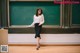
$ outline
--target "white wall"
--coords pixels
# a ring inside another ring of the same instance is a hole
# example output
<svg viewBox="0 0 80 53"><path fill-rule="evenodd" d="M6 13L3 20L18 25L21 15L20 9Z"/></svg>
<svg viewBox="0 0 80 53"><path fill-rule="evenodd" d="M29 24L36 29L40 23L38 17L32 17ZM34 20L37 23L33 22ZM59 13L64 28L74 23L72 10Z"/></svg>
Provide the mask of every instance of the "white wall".
<svg viewBox="0 0 80 53"><path fill-rule="evenodd" d="M41 34L41 43L46 44L80 44L80 34ZM9 43L14 44L35 44L36 43L36 39L34 38L35 34L8 34L8 43L11 44Z"/></svg>

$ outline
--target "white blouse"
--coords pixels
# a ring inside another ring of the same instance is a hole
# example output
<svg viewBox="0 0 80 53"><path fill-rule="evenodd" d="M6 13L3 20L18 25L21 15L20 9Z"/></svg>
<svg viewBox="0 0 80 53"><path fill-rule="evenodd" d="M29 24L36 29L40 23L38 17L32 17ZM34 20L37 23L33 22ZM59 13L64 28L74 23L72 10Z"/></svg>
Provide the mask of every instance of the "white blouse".
<svg viewBox="0 0 80 53"><path fill-rule="evenodd" d="M39 23L41 26L44 22L44 15L43 14L38 16L34 15L33 19L34 17L33 22L30 26L32 26L36 23Z"/></svg>

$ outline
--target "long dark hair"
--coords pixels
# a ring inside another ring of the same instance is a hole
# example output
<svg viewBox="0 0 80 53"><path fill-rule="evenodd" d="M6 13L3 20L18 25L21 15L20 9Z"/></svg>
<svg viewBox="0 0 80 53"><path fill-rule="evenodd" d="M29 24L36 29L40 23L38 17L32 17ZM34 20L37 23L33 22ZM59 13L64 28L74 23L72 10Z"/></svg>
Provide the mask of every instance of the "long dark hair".
<svg viewBox="0 0 80 53"><path fill-rule="evenodd" d="M41 14L39 14L39 15L43 14L43 12L41 8L38 8L36 11L36 16L38 16L38 9L39 10L41 10Z"/></svg>

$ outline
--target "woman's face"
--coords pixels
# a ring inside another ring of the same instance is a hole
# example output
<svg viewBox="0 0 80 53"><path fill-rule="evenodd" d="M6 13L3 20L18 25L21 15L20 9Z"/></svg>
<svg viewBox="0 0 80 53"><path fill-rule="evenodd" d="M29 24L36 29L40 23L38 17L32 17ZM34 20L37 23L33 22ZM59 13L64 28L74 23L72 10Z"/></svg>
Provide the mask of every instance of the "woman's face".
<svg viewBox="0 0 80 53"><path fill-rule="evenodd" d="M41 14L41 10L39 8L38 13L39 16Z"/></svg>

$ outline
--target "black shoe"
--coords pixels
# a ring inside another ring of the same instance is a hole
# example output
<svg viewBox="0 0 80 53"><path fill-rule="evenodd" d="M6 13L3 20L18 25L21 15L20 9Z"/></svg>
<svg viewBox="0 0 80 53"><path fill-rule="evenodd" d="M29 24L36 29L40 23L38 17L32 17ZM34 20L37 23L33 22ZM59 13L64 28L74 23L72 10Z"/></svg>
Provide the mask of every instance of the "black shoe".
<svg viewBox="0 0 80 53"><path fill-rule="evenodd" d="M40 46L39 46L35 49L38 50L39 50Z"/></svg>
<svg viewBox="0 0 80 53"><path fill-rule="evenodd" d="M36 48L36 50L39 50L39 48Z"/></svg>

